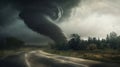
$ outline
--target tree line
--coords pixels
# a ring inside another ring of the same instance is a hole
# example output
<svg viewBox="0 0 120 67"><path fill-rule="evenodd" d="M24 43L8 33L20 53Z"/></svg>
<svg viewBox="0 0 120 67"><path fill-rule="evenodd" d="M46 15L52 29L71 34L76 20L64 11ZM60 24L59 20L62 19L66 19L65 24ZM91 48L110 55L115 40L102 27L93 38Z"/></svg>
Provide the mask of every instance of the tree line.
<svg viewBox="0 0 120 67"><path fill-rule="evenodd" d="M89 50L104 49L109 49L120 50L120 36L119 36L114 32L112 32L108 34L107 35L105 39L95 38L97 37L88 37L88 40L85 40L81 39L80 35L76 34L72 34L71 37L71 38L68 42L66 46L66 44L60 45L53 46L55 47L53 48L60 49L65 49L80 50Z"/></svg>

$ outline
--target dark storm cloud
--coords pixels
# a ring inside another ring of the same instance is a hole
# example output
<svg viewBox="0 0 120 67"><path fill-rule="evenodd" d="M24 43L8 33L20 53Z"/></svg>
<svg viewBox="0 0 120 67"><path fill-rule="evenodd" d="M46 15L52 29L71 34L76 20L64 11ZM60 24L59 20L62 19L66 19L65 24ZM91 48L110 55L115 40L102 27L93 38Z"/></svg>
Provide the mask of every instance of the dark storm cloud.
<svg viewBox="0 0 120 67"><path fill-rule="evenodd" d="M77 6L80 0L1 0L0 3L0 11L1 9L0 15L1 13L0 20L0 26L11 24L16 17L14 14L17 14L17 16L21 15L20 16L24 21L26 25L34 31L38 32L39 33L47 36L54 40L56 43L65 42L66 40L66 38L59 27L55 24L52 23L56 22L60 22L57 20L61 20L61 18L65 18L65 17L70 15L68 14L72 11L70 9L73 7ZM14 12L15 11L19 12L19 14ZM7 6L8 8L7 10L3 8L6 8ZM8 7L9 5L11 7Z"/></svg>
<svg viewBox="0 0 120 67"><path fill-rule="evenodd" d="M18 13L19 12L14 9L12 9L10 5L5 6L4 8L0 9L0 26L5 26L11 24L15 21L18 16L17 15Z"/></svg>
<svg viewBox="0 0 120 67"><path fill-rule="evenodd" d="M10 17L14 15L16 13L13 13L17 10L20 11L27 8L28 10L28 8L32 8L36 9L37 8L41 8L38 10L37 11L44 13L42 12L49 12L49 11L49 10L46 11L46 7L47 9L51 9L55 10L57 9L54 9L56 5L58 5L64 10L64 14L62 15L67 16L68 16L70 12L70 8L71 8L78 5L78 4L80 0L0 0L0 25L3 25L11 22L9 22ZM9 16L8 23L7 21L6 17L7 19ZM51 10L50 11L50 12L53 12ZM53 8L50 7L51 5L52 7Z"/></svg>

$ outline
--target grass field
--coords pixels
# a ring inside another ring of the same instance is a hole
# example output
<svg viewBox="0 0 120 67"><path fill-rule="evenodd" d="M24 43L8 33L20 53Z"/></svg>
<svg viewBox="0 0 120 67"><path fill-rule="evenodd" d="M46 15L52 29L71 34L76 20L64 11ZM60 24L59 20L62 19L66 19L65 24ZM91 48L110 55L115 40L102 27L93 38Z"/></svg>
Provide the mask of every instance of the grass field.
<svg viewBox="0 0 120 67"><path fill-rule="evenodd" d="M75 51L71 50L65 51L56 50L48 49L50 50L45 50L45 51L50 53L55 54L66 56L69 56L74 57L87 59L99 61L106 62L116 63L120 63L120 52L116 50L99 50L89 51L85 50L87 51L82 51L78 50L80 51Z"/></svg>
<svg viewBox="0 0 120 67"><path fill-rule="evenodd" d="M66 56L74 57L87 59L99 61L107 62L116 63L120 63L120 52L116 50L98 50L90 51L87 50L85 51L86 50L82 51L78 50L80 51L68 50L65 51L61 50L47 49L49 48L45 49L47 48L41 48L31 47L33 48L29 47L27 48L14 49L8 50L0 50L0 58L2 58L16 53L17 52L23 51L26 52L32 50L41 50L45 51L49 53L61 55Z"/></svg>

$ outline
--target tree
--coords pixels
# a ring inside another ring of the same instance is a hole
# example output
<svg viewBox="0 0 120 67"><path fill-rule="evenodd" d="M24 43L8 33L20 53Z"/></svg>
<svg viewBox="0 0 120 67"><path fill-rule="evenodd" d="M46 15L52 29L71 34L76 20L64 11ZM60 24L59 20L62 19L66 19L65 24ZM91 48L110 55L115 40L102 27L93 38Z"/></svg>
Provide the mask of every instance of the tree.
<svg viewBox="0 0 120 67"><path fill-rule="evenodd" d="M84 49L84 45L82 44L80 36L77 34L72 34L71 37L72 37L70 41L68 43L70 49L77 50L83 50Z"/></svg>
<svg viewBox="0 0 120 67"><path fill-rule="evenodd" d="M111 33L107 35L106 40L109 45L110 43L110 47L114 49L118 48L117 47L117 37L118 39L117 33L113 32L111 32Z"/></svg>
<svg viewBox="0 0 120 67"><path fill-rule="evenodd" d="M88 37L88 43L92 43L93 40L92 37Z"/></svg>
<svg viewBox="0 0 120 67"><path fill-rule="evenodd" d="M118 36L116 40L117 43L116 44L117 49L119 49L120 51L120 36Z"/></svg>

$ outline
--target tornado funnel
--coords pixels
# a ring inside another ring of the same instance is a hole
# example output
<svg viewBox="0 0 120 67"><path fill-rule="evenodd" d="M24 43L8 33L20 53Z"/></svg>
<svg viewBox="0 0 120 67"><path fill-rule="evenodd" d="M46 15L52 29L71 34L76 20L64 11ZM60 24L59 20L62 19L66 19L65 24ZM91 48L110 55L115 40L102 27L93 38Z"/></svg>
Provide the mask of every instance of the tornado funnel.
<svg viewBox="0 0 120 67"><path fill-rule="evenodd" d="M54 40L56 44L67 43L66 37L65 36L59 27L55 24L52 22L55 22L60 18L62 14L61 9L62 11L61 7L60 10L57 6L56 9L54 6L54 9L49 9L47 8L43 9L29 8L24 10L20 13L20 17L24 20L25 24L34 31L35 31L41 34L49 37L53 40Z"/></svg>

